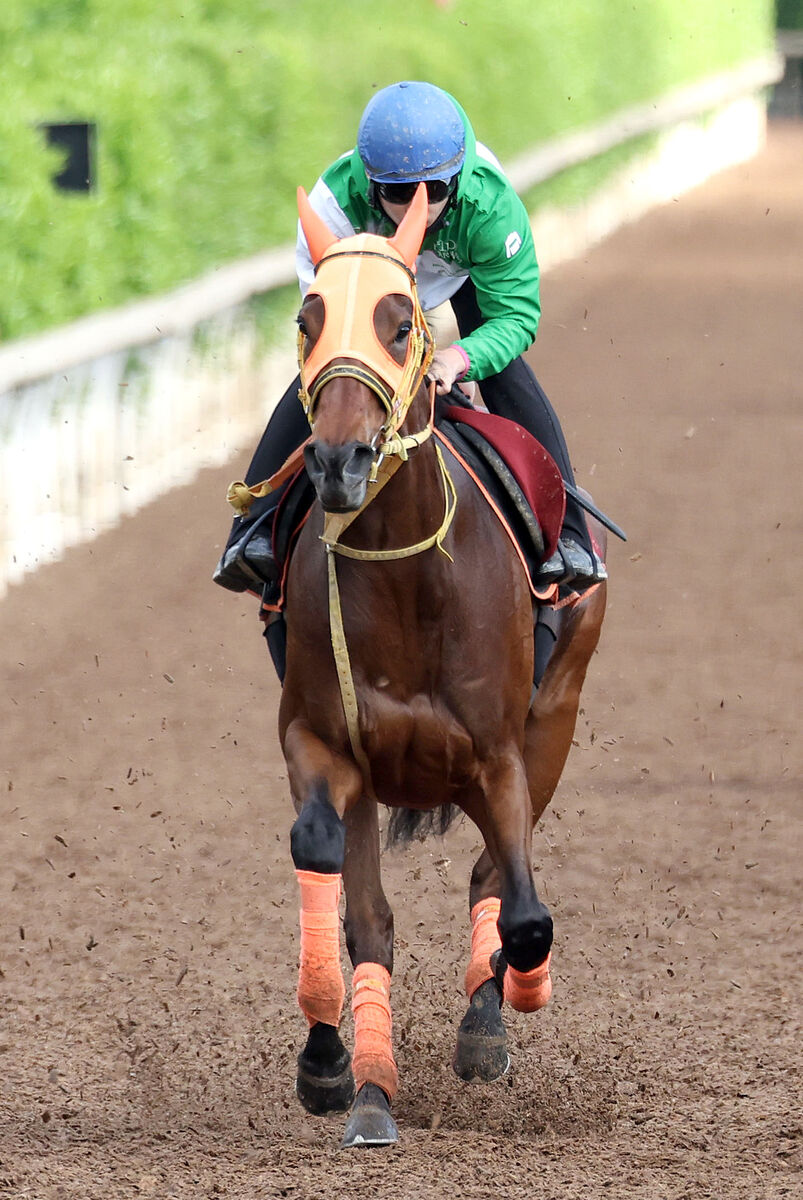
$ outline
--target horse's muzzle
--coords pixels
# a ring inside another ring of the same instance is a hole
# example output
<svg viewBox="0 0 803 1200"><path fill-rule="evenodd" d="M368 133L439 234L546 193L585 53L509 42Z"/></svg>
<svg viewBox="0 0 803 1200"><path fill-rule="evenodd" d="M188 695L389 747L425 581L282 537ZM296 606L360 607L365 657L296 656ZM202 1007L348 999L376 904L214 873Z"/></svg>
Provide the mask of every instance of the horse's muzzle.
<svg viewBox="0 0 803 1200"><path fill-rule="evenodd" d="M328 512L351 512L359 508L365 500L368 476L377 453L369 444L355 441L339 445L319 441L309 443L303 452L306 469L323 509Z"/></svg>

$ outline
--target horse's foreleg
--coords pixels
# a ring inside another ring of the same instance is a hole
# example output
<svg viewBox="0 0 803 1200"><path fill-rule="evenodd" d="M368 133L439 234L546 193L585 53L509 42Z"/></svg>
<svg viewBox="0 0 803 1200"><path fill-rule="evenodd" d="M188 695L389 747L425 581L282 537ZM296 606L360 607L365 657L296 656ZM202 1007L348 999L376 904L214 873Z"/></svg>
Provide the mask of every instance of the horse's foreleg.
<svg viewBox="0 0 803 1200"><path fill-rule="evenodd" d="M399 1136L389 1108L397 1089L398 1075L392 1049L392 1017L390 1003L390 982L393 963L393 917L381 884L377 804L363 796L346 816L347 837L343 872L347 899L345 928L348 951L355 970L353 979L354 1045L353 1065L357 1097L344 1134L343 1147L393 1144Z"/></svg>
<svg viewBox="0 0 803 1200"><path fill-rule="evenodd" d="M340 929L339 906L347 829L334 803L343 811L353 794L354 782L348 788L348 771L334 760L326 764L323 744L303 730L287 737L285 747L294 797L299 813L291 832L291 851L301 892L301 945L298 990L298 1002L310 1026L307 1042L298 1059L297 1093L306 1110L315 1113L347 1110L355 1094L349 1055L337 1034L346 992L340 964ZM329 780L335 784L334 795Z"/></svg>
<svg viewBox="0 0 803 1200"><path fill-rule="evenodd" d="M465 1081L480 1080L490 1082L508 1071L510 1060L507 1049L507 1037L501 1011L503 992L495 977L495 969L502 943L498 928L498 919L501 905L499 875L486 848L474 868L471 879L470 898L472 930L471 937L471 956L465 977L465 986L469 1007L459 1027L452 1066L457 1075Z"/></svg>
<svg viewBox="0 0 803 1200"><path fill-rule="evenodd" d="M513 1007L521 1011L531 1011L546 1003L551 992L549 973L549 958L552 939L552 920L547 908L537 897L530 859L530 847L533 823L531 802L526 782L523 762L517 754L511 754L486 767L484 804L469 807L468 811L483 832L490 857L498 872L501 905L497 924L502 950L496 969L497 979L504 971L504 995Z"/></svg>

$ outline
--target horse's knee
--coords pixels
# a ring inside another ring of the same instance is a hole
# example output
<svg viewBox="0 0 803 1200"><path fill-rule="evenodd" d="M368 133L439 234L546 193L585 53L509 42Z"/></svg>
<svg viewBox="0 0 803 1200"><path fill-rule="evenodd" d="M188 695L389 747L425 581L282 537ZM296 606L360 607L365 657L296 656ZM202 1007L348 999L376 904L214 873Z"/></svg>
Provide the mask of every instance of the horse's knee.
<svg viewBox="0 0 803 1200"><path fill-rule="evenodd" d="M499 928L504 956L508 964L520 972L528 972L545 961L551 948L553 937L553 923L548 908L534 896L529 903L502 904L499 922Z"/></svg>
<svg viewBox="0 0 803 1200"><path fill-rule="evenodd" d="M345 849L345 825L330 802L328 785L322 779L312 787L311 792L291 830L291 855L296 868L328 874L336 874L342 872Z"/></svg>

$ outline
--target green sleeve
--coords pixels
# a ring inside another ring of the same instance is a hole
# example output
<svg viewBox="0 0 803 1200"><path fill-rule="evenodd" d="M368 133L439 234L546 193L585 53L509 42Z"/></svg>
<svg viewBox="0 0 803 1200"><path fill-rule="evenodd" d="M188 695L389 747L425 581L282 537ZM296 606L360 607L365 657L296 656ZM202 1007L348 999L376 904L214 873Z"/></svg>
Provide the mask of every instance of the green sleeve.
<svg viewBox="0 0 803 1200"><path fill-rule="evenodd" d="M539 272L528 215L521 201L509 186L489 212L474 211L470 217L466 243L470 274L484 322L476 331L457 341L469 357L471 366L466 379L481 380L499 372L528 348L535 338L540 317Z"/></svg>

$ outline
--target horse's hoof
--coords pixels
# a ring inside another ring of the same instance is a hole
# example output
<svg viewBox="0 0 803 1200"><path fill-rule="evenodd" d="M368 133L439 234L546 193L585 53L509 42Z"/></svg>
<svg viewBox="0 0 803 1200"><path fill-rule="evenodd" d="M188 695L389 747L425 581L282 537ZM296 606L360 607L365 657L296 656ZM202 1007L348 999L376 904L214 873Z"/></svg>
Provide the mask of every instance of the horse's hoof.
<svg viewBox="0 0 803 1200"><path fill-rule="evenodd" d="M466 1082L491 1082L503 1076L509 1070L511 1059L506 1047L506 1034L499 1037L486 1037L458 1032L456 1047L452 1065L455 1072L460 1079Z"/></svg>
<svg viewBox="0 0 803 1200"><path fill-rule="evenodd" d="M296 1080L296 1094L306 1111L314 1115L323 1115L327 1113L348 1111L354 1100L355 1094L355 1084L350 1062L339 1075L329 1078L311 1075L299 1067Z"/></svg>
<svg viewBox="0 0 803 1200"><path fill-rule="evenodd" d="M354 1100L355 1088L350 1055L333 1027L317 1024L311 1028L307 1044L297 1061L296 1093L305 1110L314 1115L348 1111Z"/></svg>
<svg viewBox="0 0 803 1200"><path fill-rule="evenodd" d="M390 1112L389 1102L384 1092L374 1084L366 1083L360 1089L349 1117L347 1121L341 1148L383 1146L395 1144L398 1139L398 1130Z"/></svg>
<svg viewBox="0 0 803 1200"><path fill-rule="evenodd" d="M465 1082L481 1081L491 1082L499 1078L509 1070L511 1060L507 1050L507 1036L501 1013L501 992L495 980L491 979L482 984L474 993L468 1010L459 1028L452 1065L457 1076Z"/></svg>

